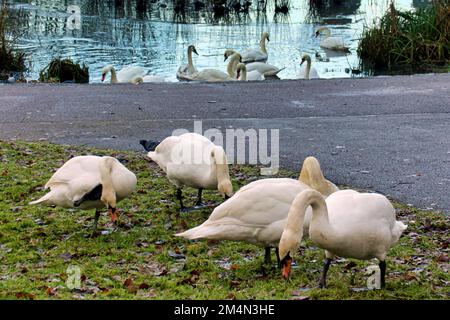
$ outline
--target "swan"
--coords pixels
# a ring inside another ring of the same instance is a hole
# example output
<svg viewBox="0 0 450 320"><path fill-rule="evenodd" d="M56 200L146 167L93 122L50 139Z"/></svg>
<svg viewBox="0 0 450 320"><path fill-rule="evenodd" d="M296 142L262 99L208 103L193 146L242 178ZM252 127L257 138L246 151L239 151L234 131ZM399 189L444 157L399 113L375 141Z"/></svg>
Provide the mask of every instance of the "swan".
<svg viewBox="0 0 450 320"><path fill-rule="evenodd" d="M246 65L243 63L239 63L237 66L237 79L241 81L259 81L264 80L264 76L256 70L250 71L252 72L247 72Z"/></svg>
<svg viewBox="0 0 450 320"><path fill-rule="evenodd" d="M289 277L291 262L290 253L295 253L302 238L303 230L303 221L310 207L313 212L309 228L309 238L325 251L326 257L321 278L319 284L322 288L326 287L326 277L328 269L333 257L337 255L343 257L364 260L375 258L379 260L381 287L385 288L385 275L386 265L385 260L388 250L396 243L407 226L400 221L396 221L395 210L389 200L381 194L360 193L353 190L344 190L335 192L326 199L318 192L314 190L305 190L296 196L290 209L279 244L279 254L283 265L282 273L285 278Z"/></svg>
<svg viewBox="0 0 450 320"><path fill-rule="evenodd" d="M317 71L314 67L311 66L311 57L307 54L305 54L302 58L300 66L302 66L305 61L307 62L306 68L302 68L298 74L298 78L301 79L315 79L320 78L320 77Z"/></svg>
<svg viewBox="0 0 450 320"><path fill-rule="evenodd" d="M147 75L141 78L143 83L158 82L164 82L167 80L164 78L159 76L151 75Z"/></svg>
<svg viewBox="0 0 450 320"><path fill-rule="evenodd" d="M144 76L146 72L143 68L136 66L129 66L122 69L117 73L113 65L108 65L102 69L102 83L105 79L107 74L111 72L111 84L122 83L131 83L136 84L141 83Z"/></svg>
<svg viewBox="0 0 450 320"><path fill-rule="evenodd" d="M242 63L242 58L240 54L236 52L233 54L232 54L229 62L227 66L227 73L229 76L230 77L234 79L237 79L237 66L241 61Z"/></svg>
<svg viewBox="0 0 450 320"><path fill-rule="evenodd" d="M228 73L225 73L219 70L213 69L205 69L199 72L194 73L189 75L184 75L184 79L190 81L202 81L213 82L236 81L235 77L230 76L235 73L234 69L236 64L242 60L240 54L235 53L228 63L227 70Z"/></svg>
<svg viewBox="0 0 450 320"><path fill-rule="evenodd" d="M142 140L140 142L148 152L147 157L158 164L158 165L166 174L170 182L176 186L177 190L177 198L180 203L181 211L187 211L183 204L181 187L186 186L192 187L198 189L198 195L196 206L202 205L202 189L218 190L220 194L226 198L231 197L233 193L233 188L231 183L225 151L222 147L218 146L202 135L195 133L186 133L178 136L172 136L165 138L162 142L158 143ZM156 144L156 149L152 149Z"/></svg>
<svg viewBox="0 0 450 320"><path fill-rule="evenodd" d="M258 61L262 62L266 62L268 58L268 54L266 48L266 38L268 42L270 41L268 32L263 32L260 42L260 49L249 49L241 53L243 63L248 63Z"/></svg>
<svg viewBox="0 0 450 320"><path fill-rule="evenodd" d="M203 224L176 235L188 239L208 239L242 241L265 247L265 262L270 263L270 247L278 249L278 245L291 204L295 197L302 191L310 188L309 183L315 187L320 186L320 190L327 196L337 190L336 186L324 178L316 158L309 157L302 167L299 180L286 178L270 178L258 180L245 185L229 199L214 209L211 215ZM308 233L309 222L305 218L305 232Z"/></svg>
<svg viewBox="0 0 450 320"><path fill-rule="evenodd" d="M331 36L331 30L327 27L322 27L316 30L315 37L317 37L323 32L325 33L326 37L321 41L320 46L323 48L337 51L350 52L349 47L345 45L344 40L340 37Z"/></svg>
<svg viewBox="0 0 450 320"><path fill-rule="evenodd" d="M283 68L279 68L275 66L262 62L250 62L252 63L247 63L246 66L247 72L252 72L250 71L256 70L260 73L262 74L266 77L272 77L276 76L279 72L285 69L285 67ZM224 61L225 61L231 56L237 53L236 51L231 49L227 49L224 53ZM230 74L230 72L227 73L231 76L234 77L236 76L235 71L234 74Z"/></svg>
<svg viewBox="0 0 450 320"><path fill-rule="evenodd" d="M187 50L188 58L188 64L180 66L178 70L176 75L177 79L189 81L189 76L194 74L198 72L194 65L193 66L192 52L198 55L198 54L194 45L189 45Z"/></svg>
<svg viewBox="0 0 450 320"><path fill-rule="evenodd" d="M135 190L137 181L136 176L116 159L108 156L76 156L69 160L55 172L46 184L44 188L46 189L50 188L50 191L38 200L30 202L29 205L42 204L50 206L56 205L65 208L96 209L95 214L95 218L92 235L95 235L96 230L101 208L106 206L113 222L117 221L116 203L127 197Z"/></svg>

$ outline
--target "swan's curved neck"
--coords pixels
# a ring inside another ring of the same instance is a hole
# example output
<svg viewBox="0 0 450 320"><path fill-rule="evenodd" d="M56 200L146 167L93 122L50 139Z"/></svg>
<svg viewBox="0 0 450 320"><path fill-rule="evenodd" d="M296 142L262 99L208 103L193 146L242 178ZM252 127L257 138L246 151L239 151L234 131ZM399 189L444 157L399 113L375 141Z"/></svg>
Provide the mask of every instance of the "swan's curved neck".
<svg viewBox="0 0 450 320"><path fill-rule="evenodd" d="M265 53L266 54L267 54L266 45L266 38L267 37L263 36L260 41L260 47L261 51Z"/></svg>
<svg viewBox="0 0 450 320"><path fill-rule="evenodd" d="M287 221L282 234L282 241L290 244L290 246L298 246L303 236L303 226L306 210L310 205L313 211L313 215L310 224L309 234L311 239L319 245L329 247L329 243L334 243L336 236L335 231L329 223L327 206L323 196L317 191L308 189L297 195L292 204L288 214Z"/></svg>
<svg viewBox="0 0 450 320"><path fill-rule="evenodd" d="M309 79L308 80L310 79L311 65L311 61L309 58L307 61L306 70L305 79Z"/></svg>
<svg viewBox="0 0 450 320"><path fill-rule="evenodd" d="M116 71L114 67L112 67L111 70L111 83L118 83L118 81Z"/></svg>
<svg viewBox="0 0 450 320"><path fill-rule="evenodd" d="M237 66L239 62L239 60L238 56L234 55L232 56L231 56L230 60L227 66L227 71L228 75L232 78L235 78L236 76Z"/></svg>
<svg viewBox="0 0 450 320"><path fill-rule="evenodd" d="M240 74L240 79L238 80L243 81L247 81L247 70L245 69L241 69Z"/></svg>
<svg viewBox="0 0 450 320"><path fill-rule="evenodd" d="M192 51L191 49L188 49L188 69L190 73L194 73L195 72L195 68L193 64Z"/></svg>
<svg viewBox="0 0 450 320"><path fill-rule="evenodd" d="M100 174L102 186L102 201L106 202L114 208L116 204L116 195L114 189L112 178L112 171L115 164L114 158L108 157L103 157L103 158L100 164Z"/></svg>

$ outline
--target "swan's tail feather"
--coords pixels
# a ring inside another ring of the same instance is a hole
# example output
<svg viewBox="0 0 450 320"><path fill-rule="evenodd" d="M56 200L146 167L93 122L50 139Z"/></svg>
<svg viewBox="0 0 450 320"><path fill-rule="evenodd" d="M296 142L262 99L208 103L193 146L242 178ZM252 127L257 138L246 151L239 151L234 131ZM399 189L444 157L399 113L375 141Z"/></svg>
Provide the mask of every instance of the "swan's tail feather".
<svg viewBox="0 0 450 320"><path fill-rule="evenodd" d="M39 199L28 203L29 205L33 205L37 204L46 203L50 200L52 196L52 192L50 192L48 193Z"/></svg>
<svg viewBox="0 0 450 320"><path fill-rule="evenodd" d="M280 72L285 69L287 68L285 67L282 68L277 70L269 71L265 73L264 72L264 77L273 77L275 76Z"/></svg>
<svg viewBox="0 0 450 320"><path fill-rule="evenodd" d="M198 226L183 232L175 234L175 236L182 237L190 240L199 239L207 239L213 237L216 235L218 230L212 226L204 227L203 225L199 225L201 226Z"/></svg>

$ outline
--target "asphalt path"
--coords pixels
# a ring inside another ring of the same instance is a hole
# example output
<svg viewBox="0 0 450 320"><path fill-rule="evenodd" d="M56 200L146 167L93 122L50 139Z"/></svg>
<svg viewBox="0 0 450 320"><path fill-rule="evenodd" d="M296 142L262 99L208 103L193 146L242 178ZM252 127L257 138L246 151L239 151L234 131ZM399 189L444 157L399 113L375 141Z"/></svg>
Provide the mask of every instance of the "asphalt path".
<svg viewBox="0 0 450 320"><path fill-rule="evenodd" d="M138 141L142 139L162 140L176 129L194 130L194 121L201 121L203 129L217 128L225 134L226 129L269 129L269 138L274 129L279 129L279 154L281 167L298 170L305 156L313 155L320 159L325 176L336 183L379 192L420 208L439 209L450 213L450 74L370 78L299 81L284 81L215 84L197 83L178 83L131 85L63 85L29 84L0 85L0 139L47 140L55 143L85 145L126 150L143 150Z"/></svg>

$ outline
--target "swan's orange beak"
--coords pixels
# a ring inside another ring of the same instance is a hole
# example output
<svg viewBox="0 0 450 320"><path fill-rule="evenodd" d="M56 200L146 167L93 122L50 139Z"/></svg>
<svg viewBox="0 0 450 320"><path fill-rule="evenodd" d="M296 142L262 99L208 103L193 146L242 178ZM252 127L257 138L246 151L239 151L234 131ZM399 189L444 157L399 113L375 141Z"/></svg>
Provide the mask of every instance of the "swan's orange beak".
<svg viewBox="0 0 450 320"><path fill-rule="evenodd" d="M108 213L109 213L111 217L111 221L115 224L118 219L118 213L116 208L110 207L109 206Z"/></svg>
<svg viewBox="0 0 450 320"><path fill-rule="evenodd" d="M101 81L103 82L105 80L106 74L104 74L106 73L102 74L102 78Z"/></svg>
<svg viewBox="0 0 450 320"><path fill-rule="evenodd" d="M282 265L282 275L284 279L288 279L291 271L291 268L292 258L289 257L289 255L283 259L281 263Z"/></svg>

